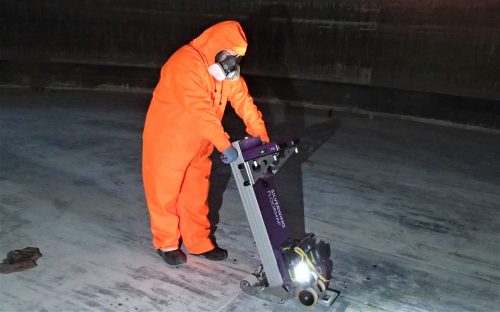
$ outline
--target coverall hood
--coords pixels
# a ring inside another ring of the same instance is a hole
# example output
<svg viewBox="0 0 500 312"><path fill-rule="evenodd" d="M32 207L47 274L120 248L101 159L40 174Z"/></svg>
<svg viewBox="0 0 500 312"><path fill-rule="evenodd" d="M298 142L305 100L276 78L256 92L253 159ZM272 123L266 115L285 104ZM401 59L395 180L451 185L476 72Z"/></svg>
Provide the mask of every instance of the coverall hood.
<svg viewBox="0 0 500 312"><path fill-rule="evenodd" d="M215 57L217 53L223 50L230 50L235 52L239 55L244 55L247 47L247 39L240 24L235 21L225 21L216 24L207 29L199 36L189 43L200 52L205 58L208 64L212 64L215 60Z"/></svg>

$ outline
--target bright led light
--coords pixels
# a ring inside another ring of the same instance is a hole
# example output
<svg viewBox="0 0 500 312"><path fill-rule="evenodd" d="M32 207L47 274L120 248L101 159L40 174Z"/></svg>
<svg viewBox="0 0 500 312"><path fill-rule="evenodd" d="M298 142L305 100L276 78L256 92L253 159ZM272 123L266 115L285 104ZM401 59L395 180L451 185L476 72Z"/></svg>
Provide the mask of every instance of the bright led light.
<svg viewBox="0 0 500 312"><path fill-rule="evenodd" d="M311 277L311 272L309 268L305 262L299 262L294 268L294 276L296 281L300 283L305 282L309 282Z"/></svg>

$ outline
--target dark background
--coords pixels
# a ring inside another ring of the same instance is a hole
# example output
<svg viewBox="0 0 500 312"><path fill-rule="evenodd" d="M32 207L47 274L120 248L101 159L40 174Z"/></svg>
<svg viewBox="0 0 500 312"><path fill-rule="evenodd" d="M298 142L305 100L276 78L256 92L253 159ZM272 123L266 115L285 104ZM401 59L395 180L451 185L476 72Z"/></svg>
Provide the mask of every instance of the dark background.
<svg viewBox="0 0 500 312"><path fill-rule="evenodd" d="M500 0L338 0L252 1L220 0L204 1L128 0L4 1L0 3L0 84L56 88L95 88L122 87L132 90L147 90L155 86L161 66L176 49L198 35L207 27L221 20L236 19L244 26L249 42L249 48L242 67L253 95L260 100L283 100L409 115L500 128Z"/></svg>

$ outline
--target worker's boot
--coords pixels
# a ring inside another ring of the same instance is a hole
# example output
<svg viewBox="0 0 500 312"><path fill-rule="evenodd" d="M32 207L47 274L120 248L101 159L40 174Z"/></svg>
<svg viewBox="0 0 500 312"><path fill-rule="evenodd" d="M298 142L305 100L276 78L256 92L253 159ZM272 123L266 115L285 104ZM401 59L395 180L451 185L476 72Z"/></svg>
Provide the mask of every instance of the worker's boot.
<svg viewBox="0 0 500 312"><path fill-rule="evenodd" d="M221 248L217 246L215 248L211 250L200 254L197 254L195 255L203 257L209 260L215 261L219 261L227 259L228 255L227 250Z"/></svg>
<svg viewBox="0 0 500 312"><path fill-rule="evenodd" d="M186 263L186 255L183 251L179 249L168 251L163 251L159 249L157 251L158 253L168 265L177 265L181 264Z"/></svg>

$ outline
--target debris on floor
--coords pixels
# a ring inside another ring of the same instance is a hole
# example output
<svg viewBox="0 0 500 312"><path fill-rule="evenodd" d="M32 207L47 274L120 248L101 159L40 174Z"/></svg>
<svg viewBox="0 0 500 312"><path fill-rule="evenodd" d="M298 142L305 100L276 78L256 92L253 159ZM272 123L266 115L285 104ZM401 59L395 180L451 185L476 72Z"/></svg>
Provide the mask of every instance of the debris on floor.
<svg viewBox="0 0 500 312"><path fill-rule="evenodd" d="M0 263L0 273L7 274L17 272L21 272L32 268L37 266L36 260L43 256L40 252L39 248L33 247L27 247L19 250L8 251L7 258Z"/></svg>

